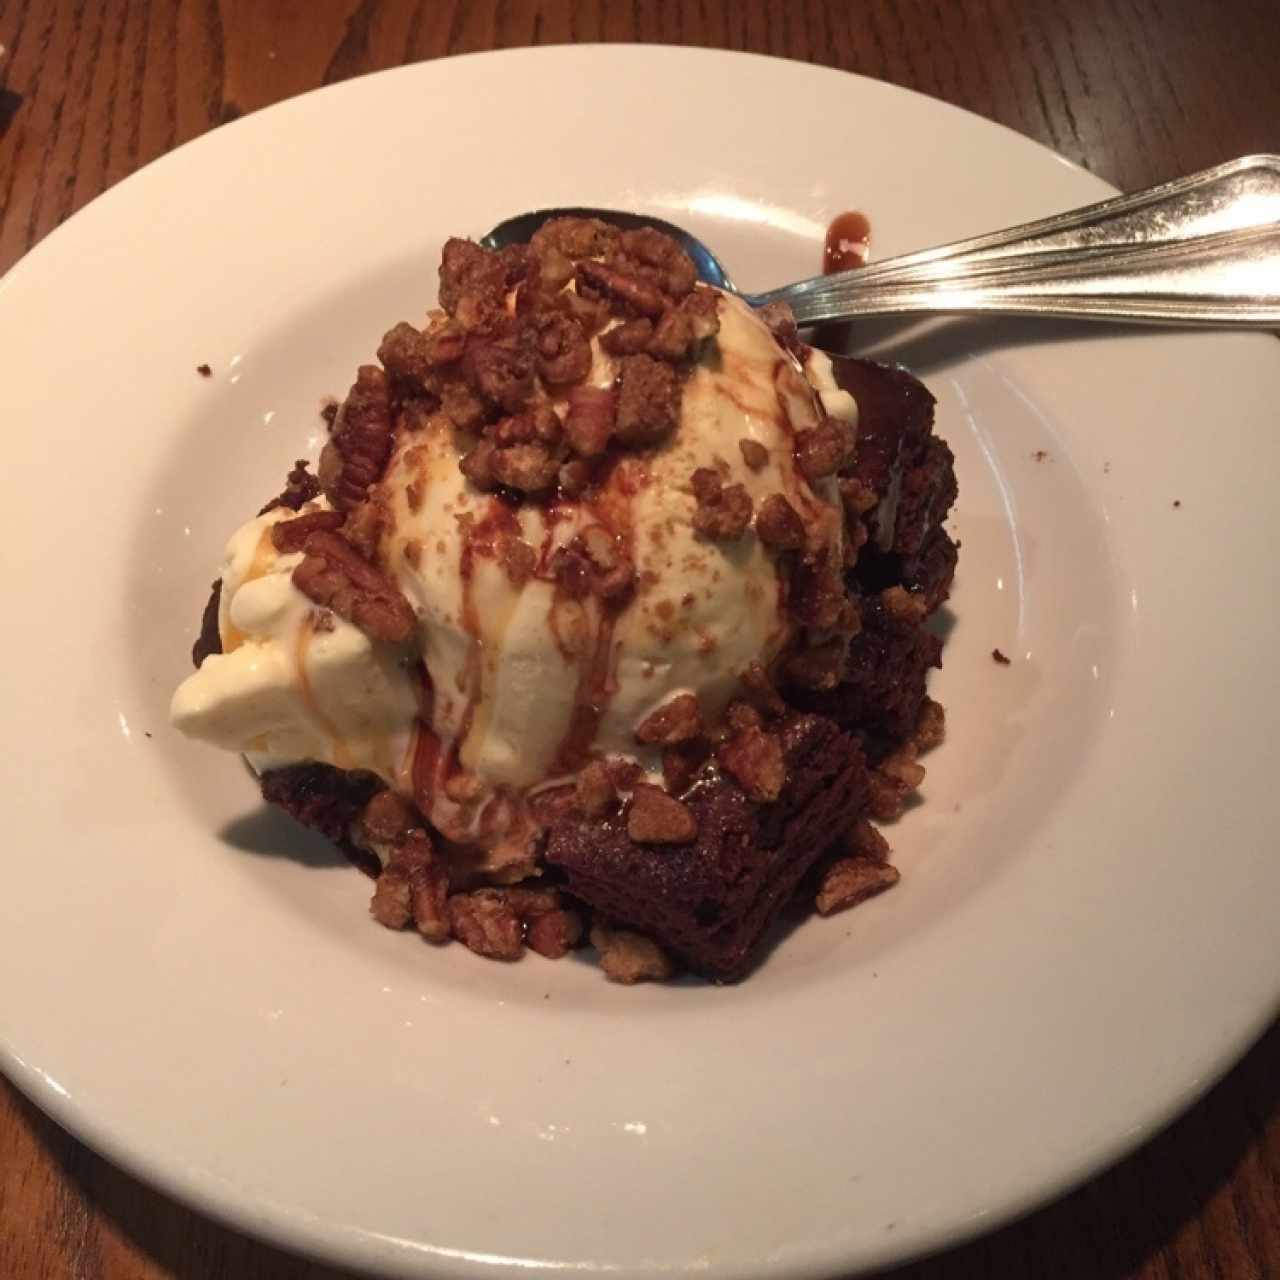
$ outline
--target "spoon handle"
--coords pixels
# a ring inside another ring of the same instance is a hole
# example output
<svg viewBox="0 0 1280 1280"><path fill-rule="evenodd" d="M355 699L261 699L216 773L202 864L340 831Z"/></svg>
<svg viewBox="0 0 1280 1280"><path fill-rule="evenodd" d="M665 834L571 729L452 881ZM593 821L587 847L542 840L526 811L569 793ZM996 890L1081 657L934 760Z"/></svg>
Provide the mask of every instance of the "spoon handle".
<svg viewBox="0 0 1280 1280"><path fill-rule="evenodd" d="M757 306L780 300L789 303L801 325L881 314L1002 312L1256 328L1280 325L1280 156L1252 156L1144 191L1002 231L888 260L873 266L809 280L749 299Z"/></svg>

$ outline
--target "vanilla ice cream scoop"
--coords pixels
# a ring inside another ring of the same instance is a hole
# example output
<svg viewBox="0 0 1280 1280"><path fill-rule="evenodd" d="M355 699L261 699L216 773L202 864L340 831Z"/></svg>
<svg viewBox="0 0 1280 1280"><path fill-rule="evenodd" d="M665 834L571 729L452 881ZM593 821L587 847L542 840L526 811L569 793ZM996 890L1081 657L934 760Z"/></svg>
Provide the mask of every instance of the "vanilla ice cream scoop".
<svg viewBox="0 0 1280 1280"><path fill-rule="evenodd" d="M173 695L172 720L184 733L245 753L259 770L310 760L374 772L410 796L445 837L480 849L492 868L524 858L532 831L525 799L568 779L591 758L626 757L661 781L660 749L637 741L637 726L678 694L693 693L708 725L720 717L752 662L767 666L790 641L794 624L780 555L748 526L739 537L710 538L696 530L695 472L711 473L723 489L741 485L757 515L768 498L782 494L802 518L808 541L839 559L844 521L834 479L807 481L796 463L796 438L832 416L856 423L856 405L834 382L826 357L812 352L803 366L750 307L724 293L718 297L719 333L703 345L683 381L677 429L657 447L621 454L585 495L519 503L475 487L458 466L468 440L442 412L400 426L377 494L384 516L377 559L418 615L417 635L402 647L373 639L301 594L290 576L301 555L276 552L270 526L294 512L275 510L244 525L227 547L219 625L223 654L210 657ZM565 590L564 561L585 551L593 572L627 571L627 590L618 598ZM613 386L619 368L596 337L587 386ZM563 418L566 400L553 394L550 402Z"/></svg>

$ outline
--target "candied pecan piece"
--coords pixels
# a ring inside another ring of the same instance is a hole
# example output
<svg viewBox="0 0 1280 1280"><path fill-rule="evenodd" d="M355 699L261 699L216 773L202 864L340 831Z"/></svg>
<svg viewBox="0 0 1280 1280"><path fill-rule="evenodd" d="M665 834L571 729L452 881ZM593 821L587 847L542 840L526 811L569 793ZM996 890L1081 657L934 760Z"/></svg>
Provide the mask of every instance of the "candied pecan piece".
<svg viewBox="0 0 1280 1280"><path fill-rule="evenodd" d="M681 301L681 311L690 320L694 342L702 342L718 333L720 326L719 310L720 296L714 289L699 287Z"/></svg>
<svg viewBox="0 0 1280 1280"><path fill-rule="evenodd" d="M622 272L595 260L585 259L577 264L575 275L579 292L590 298L603 295L624 313L655 318L661 315L666 304L659 288L639 277Z"/></svg>
<svg viewBox="0 0 1280 1280"><path fill-rule="evenodd" d="M690 691L675 696L647 716L635 730L636 740L642 743L668 746L686 742L703 734L703 724L697 696Z"/></svg>
<svg viewBox="0 0 1280 1280"><path fill-rule="evenodd" d="M817 629L826 630L838 627L851 633L857 630L857 620L840 567L830 554L825 554L815 562L798 565L792 577L792 594L791 607L796 616L807 626Z"/></svg>
<svg viewBox="0 0 1280 1280"><path fill-rule="evenodd" d="M497 453L497 447L491 440L481 439L459 460L459 466L462 473L478 489L487 492L496 488L498 484L493 465L494 459Z"/></svg>
<svg viewBox="0 0 1280 1280"><path fill-rule="evenodd" d="M806 353L805 345L800 341L794 313L786 302L774 302L760 309L757 314L766 325L780 346L793 355L803 363Z"/></svg>
<svg viewBox="0 0 1280 1280"><path fill-rule="evenodd" d="M384 335L377 352L377 358L392 377L421 387L431 374L432 363L429 358L428 342L422 333L410 324L402 321L398 323Z"/></svg>
<svg viewBox="0 0 1280 1280"><path fill-rule="evenodd" d="M615 250L618 244L619 233L616 227L599 219L567 216L548 220L531 236L530 245L535 254L543 255L551 247L570 259L602 256Z"/></svg>
<svg viewBox="0 0 1280 1280"><path fill-rule="evenodd" d="M665 951L649 937L630 930L616 929L598 921L591 927L590 940L600 953L601 968L609 980L628 985L643 981L661 981L671 977L675 971L674 963Z"/></svg>
<svg viewBox="0 0 1280 1280"><path fill-rule="evenodd" d="M740 732L747 729L758 729L762 727L763 719L758 709L746 701L734 701L726 708L725 719L730 729L736 732Z"/></svg>
<svg viewBox="0 0 1280 1280"><path fill-rule="evenodd" d="M675 298L682 298L693 289L697 279L696 267L690 257L672 237L652 227L643 227L621 233L620 248L626 260L649 269L649 273L662 290Z"/></svg>
<svg viewBox="0 0 1280 1280"><path fill-rule="evenodd" d="M504 894L495 889L484 888L450 896L447 903L448 917L454 936L474 952L485 957L509 961L518 959L523 951L523 926L515 910Z"/></svg>
<svg viewBox="0 0 1280 1280"><path fill-rule="evenodd" d="M452 236L444 245L439 272L439 304L446 312L453 313L464 289L483 281L495 286L505 281L505 274L500 263L490 252L474 242Z"/></svg>
<svg viewBox="0 0 1280 1280"><path fill-rule="evenodd" d="M615 356L634 355L645 351L654 331L652 322L647 317L638 317L623 322L603 333L600 338L600 346L606 352Z"/></svg>
<svg viewBox="0 0 1280 1280"><path fill-rule="evenodd" d="M324 530L310 534L304 548L304 558L293 571L292 582L304 595L354 624L372 638L398 644L410 639L416 627L416 617L410 605L393 582L366 560L337 534Z"/></svg>
<svg viewBox="0 0 1280 1280"><path fill-rule="evenodd" d="M806 689L818 691L834 689L842 679L847 661L849 649L848 637L836 636L831 639L804 647L788 657L785 664L786 675L792 683Z"/></svg>
<svg viewBox="0 0 1280 1280"><path fill-rule="evenodd" d="M584 924L578 912L567 909L557 909L536 915L526 922L526 942L530 949L547 958L560 959L578 944L584 934Z"/></svg>
<svg viewBox="0 0 1280 1280"><path fill-rule="evenodd" d="M469 382L485 402L508 414L517 414L528 405L534 393L534 359L529 352L505 340L469 344L464 361L464 368Z"/></svg>
<svg viewBox="0 0 1280 1280"><path fill-rule="evenodd" d="M896 630L911 630L923 623L928 614L927 605L923 594L909 591L901 585L894 585L881 592L880 599L886 618Z"/></svg>
<svg viewBox="0 0 1280 1280"><path fill-rule="evenodd" d="M550 561L551 573L562 590L572 599L582 599L591 593L592 585L593 567L581 544L576 539L554 551Z"/></svg>
<svg viewBox="0 0 1280 1280"><path fill-rule="evenodd" d="M573 451L583 458L597 457L604 452L614 431L617 400L615 389L575 385L568 393L568 406L564 426L564 432Z"/></svg>
<svg viewBox="0 0 1280 1280"><path fill-rule="evenodd" d="M591 348L581 325L571 317L561 312L547 312L536 321L537 370L547 383L557 385L579 382L590 372L592 364Z"/></svg>
<svg viewBox="0 0 1280 1280"><path fill-rule="evenodd" d="M446 319L434 325L424 334L426 362L433 369L452 364L461 358L466 350L467 334L453 319Z"/></svg>
<svg viewBox="0 0 1280 1280"><path fill-rule="evenodd" d="M847 516L852 520L866 515L877 506L879 499L873 488L862 480L855 477L842 477L837 484Z"/></svg>
<svg viewBox="0 0 1280 1280"><path fill-rule="evenodd" d="M739 440L739 448L745 464L751 471L759 471L767 464L769 455L764 445L745 437Z"/></svg>
<svg viewBox="0 0 1280 1280"><path fill-rule="evenodd" d="M391 453L393 434L389 384L386 373L377 366L365 365L358 369L356 379L339 413L331 442L339 459L335 476L326 491L333 506L341 510L355 506L362 500L368 487L380 478Z"/></svg>
<svg viewBox="0 0 1280 1280"><path fill-rule="evenodd" d="M720 763L735 779L750 798L759 802L768 802L778 799L786 779L785 763L780 739L756 726L748 725L740 730L718 749L717 756Z"/></svg>
<svg viewBox="0 0 1280 1280"><path fill-rule="evenodd" d="M800 516L788 499L780 493L775 493L765 499L756 518L756 532L763 543L778 550L799 550L805 545L805 528Z"/></svg>
<svg viewBox="0 0 1280 1280"><path fill-rule="evenodd" d="M629 594L634 585L636 576L634 563L623 551L616 536L601 525L589 525L581 531L575 540L581 547L594 569L591 584L593 592L606 601L619 601Z"/></svg>
<svg viewBox="0 0 1280 1280"><path fill-rule="evenodd" d="M700 738L664 748L661 757L664 786L670 795L679 795L692 784L708 755L708 743Z"/></svg>
<svg viewBox="0 0 1280 1280"><path fill-rule="evenodd" d="M376 921L385 927L398 930L406 928L412 919L412 896L407 868L388 865L378 875L370 902L370 911Z"/></svg>
<svg viewBox="0 0 1280 1280"><path fill-rule="evenodd" d="M674 308L668 308L659 320L647 345L648 354L670 361L679 361L688 356L695 342L693 322L684 311Z"/></svg>
<svg viewBox="0 0 1280 1280"><path fill-rule="evenodd" d="M904 810L907 798L923 782L926 771L915 759L916 751L913 745L906 744L882 762L870 777L869 800L868 808L870 816L880 821L889 821L898 818Z"/></svg>
<svg viewBox="0 0 1280 1280"><path fill-rule="evenodd" d="M311 533L321 530L336 530L342 527L346 519L346 513L339 511L317 511L298 516L293 519L277 523L271 527L271 540L276 550L283 554L300 551Z"/></svg>
<svg viewBox="0 0 1280 1280"><path fill-rule="evenodd" d="M914 734L914 744L917 750L922 753L931 750L941 744L945 738L945 711L941 704L925 696L920 708Z"/></svg>
<svg viewBox="0 0 1280 1280"><path fill-rule="evenodd" d="M610 316L608 301L602 298L590 298L571 290L567 290L557 295L556 301L561 308L581 325L585 333L594 334L606 324Z"/></svg>
<svg viewBox="0 0 1280 1280"><path fill-rule="evenodd" d="M897 883L901 876L897 869L885 863L858 858L844 858L830 865L825 871L815 902L818 913L825 916L850 908Z"/></svg>
<svg viewBox="0 0 1280 1280"><path fill-rule="evenodd" d="M439 392L442 411L459 430L473 432L480 429L486 420L486 412L484 404L476 392L465 381L453 380L441 385Z"/></svg>
<svg viewBox="0 0 1280 1280"><path fill-rule="evenodd" d="M499 484L526 493L536 493L555 487L559 472L559 460L544 444L530 443L497 448L492 455L490 466L494 480Z"/></svg>
<svg viewBox="0 0 1280 1280"><path fill-rule="evenodd" d="M343 528L343 536L367 561L376 562L383 534L391 523L391 517L386 497L377 489L371 491L363 502L351 510ZM410 485L410 492L415 487Z"/></svg>
<svg viewBox="0 0 1280 1280"><path fill-rule="evenodd" d="M696 501L693 524L696 531L706 537L717 540L730 540L740 537L750 524L753 512L751 498L742 484L724 486L718 473L713 468L697 468L691 475L691 483Z"/></svg>
<svg viewBox="0 0 1280 1280"><path fill-rule="evenodd" d="M512 445L537 443L552 448L561 442L563 431L559 417L549 404L540 404L528 411L502 420L493 427L491 437L501 449Z"/></svg>
<svg viewBox="0 0 1280 1280"><path fill-rule="evenodd" d="M693 841L697 835L697 820L692 810L659 787L640 782L634 787L627 813L627 832L632 840L643 843L683 844Z"/></svg>
<svg viewBox="0 0 1280 1280"><path fill-rule="evenodd" d="M878 863L886 863L892 848L880 831L868 819L862 818L857 823L849 838L850 856Z"/></svg>
<svg viewBox="0 0 1280 1280"><path fill-rule="evenodd" d="M371 798L360 817L360 823L363 834L370 841L385 844L395 844L421 823L417 810L408 800L390 788L385 788Z"/></svg>
<svg viewBox="0 0 1280 1280"><path fill-rule="evenodd" d="M755 705L764 712L770 715L779 716L786 712L786 704L777 691L768 673L762 664L758 660L752 662L740 676L741 683Z"/></svg>
<svg viewBox="0 0 1280 1280"><path fill-rule="evenodd" d="M601 818L612 809L617 799L616 791L608 769L602 761L597 760L589 763L579 772L575 780L575 791L577 802L584 815L590 818Z"/></svg>
<svg viewBox="0 0 1280 1280"><path fill-rule="evenodd" d="M796 460L800 471L808 480L813 481L834 474L852 458L855 444L855 433L851 425L840 419L828 416L814 429L797 433Z"/></svg>

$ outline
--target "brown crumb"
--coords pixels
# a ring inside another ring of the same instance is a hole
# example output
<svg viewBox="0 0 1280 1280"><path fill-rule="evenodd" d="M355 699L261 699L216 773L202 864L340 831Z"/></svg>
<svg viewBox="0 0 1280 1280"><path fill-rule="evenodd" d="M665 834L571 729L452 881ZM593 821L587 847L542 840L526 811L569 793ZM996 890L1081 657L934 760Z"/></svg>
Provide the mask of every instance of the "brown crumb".
<svg viewBox="0 0 1280 1280"><path fill-rule="evenodd" d="M693 471L690 481L697 504L693 519L693 526L698 533L712 540L730 540L741 537L751 523L753 512L751 499L742 483L724 486L718 473L711 468L701 467Z"/></svg>
<svg viewBox="0 0 1280 1280"><path fill-rule="evenodd" d="M761 507L756 520L756 532L762 543L777 550L797 550L803 548L805 541L805 529L801 517L786 497L778 492L766 498Z"/></svg>
<svg viewBox="0 0 1280 1280"><path fill-rule="evenodd" d="M1033 460L1039 463L1049 459L1050 455L1048 451L1043 449L1038 449L1033 452L1032 456Z"/></svg>
<svg viewBox="0 0 1280 1280"><path fill-rule="evenodd" d="M624 357L620 362L615 430L618 438L625 444L642 447L659 443L674 431L678 423L680 393L676 375L672 367L645 354Z"/></svg>
<svg viewBox="0 0 1280 1280"><path fill-rule="evenodd" d="M991 652L991 656L994 662L1000 665L1006 666L1011 665L1011 659L998 648L994 648Z"/></svg>
<svg viewBox="0 0 1280 1280"><path fill-rule="evenodd" d="M739 440L739 448L745 464L753 471L759 471L768 463L768 450L758 442L745 437Z"/></svg>
<svg viewBox="0 0 1280 1280"><path fill-rule="evenodd" d="M1177 509L1181 508L1182 504L1181 499L1175 499L1172 504L1173 508Z"/></svg>
<svg viewBox="0 0 1280 1280"><path fill-rule="evenodd" d="M585 816L592 819L602 817L612 809L617 799L615 788L606 765L599 760L588 763L575 778L575 793L578 804Z"/></svg>
<svg viewBox="0 0 1280 1280"><path fill-rule="evenodd" d="M212 376L212 371L211 366L207 363L202 363L196 367L196 370L199 375L203 377L208 378Z"/></svg>

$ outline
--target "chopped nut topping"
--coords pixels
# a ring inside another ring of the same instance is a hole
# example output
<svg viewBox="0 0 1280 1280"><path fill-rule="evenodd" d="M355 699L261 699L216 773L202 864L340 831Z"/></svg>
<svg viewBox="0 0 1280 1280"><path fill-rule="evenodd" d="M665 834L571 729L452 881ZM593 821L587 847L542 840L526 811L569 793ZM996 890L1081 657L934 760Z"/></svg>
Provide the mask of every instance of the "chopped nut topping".
<svg viewBox="0 0 1280 1280"><path fill-rule="evenodd" d="M623 443L635 446L658 444L674 431L678 423L679 391L675 373L670 366L643 354L623 358L620 362L616 427L616 434Z"/></svg>
<svg viewBox="0 0 1280 1280"><path fill-rule="evenodd" d="M508 534L500 537L496 543L497 558L512 586L518 588L523 586L534 574L537 562L537 553L531 545L518 536Z"/></svg>
<svg viewBox="0 0 1280 1280"><path fill-rule="evenodd" d="M624 322L603 333L600 338L600 345L603 350L615 356L634 355L645 351L653 334L653 324L648 318L639 317Z"/></svg>
<svg viewBox="0 0 1280 1280"><path fill-rule="evenodd" d="M694 529L706 537L717 540L730 540L741 536L750 524L753 512L750 496L743 485L735 484L725 487L715 469L702 467L695 470L691 476L691 483L697 504L693 519Z"/></svg>
<svg viewBox="0 0 1280 1280"><path fill-rule="evenodd" d="M786 704L777 691L768 673L759 661L753 661L740 676L741 683L753 703L766 714L778 716L786 712Z"/></svg>
<svg viewBox="0 0 1280 1280"><path fill-rule="evenodd" d="M833 689L843 677L849 651L848 636L836 636L828 640L802 648L789 656L785 664L786 675L791 682L802 688L818 691Z"/></svg>
<svg viewBox="0 0 1280 1280"><path fill-rule="evenodd" d="M678 796L691 785L705 761L709 751L708 743L701 737L686 742L664 748L662 752L662 769L664 786L669 794Z"/></svg>
<svg viewBox="0 0 1280 1280"><path fill-rule="evenodd" d="M719 332L720 326L719 312L720 296L714 289L699 287L682 300L681 307L682 313L689 318L695 343L705 341Z"/></svg>
<svg viewBox="0 0 1280 1280"><path fill-rule="evenodd" d="M294 570L292 578L294 584L304 595L354 624L372 638L398 644L407 641L416 629L416 618L412 609L395 584L359 554L337 534L323 530L311 534L306 542L304 559Z"/></svg>
<svg viewBox="0 0 1280 1280"><path fill-rule="evenodd" d="M592 367L592 356L590 346L582 327L576 320L561 312L549 312L538 319L536 333L538 372L547 383L560 385L577 382L586 377Z"/></svg>
<svg viewBox="0 0 1280 1280"><path fill-rule="evenodd" d="M413 828L421 826L421 818L412 804L397 792L388 788L377 793L369 802L361 816L360 822L363 834L370 841L387 844L396 844Z"/></svg>
<svg viewBox="0 0 1280 1280"><path fill-rule="evenodd" d="M465 893L455 894L448 899L447 910L453 935L475 953L490 958L508 961L519 959L523 951L523 925L513 906L499 889L484 888Z"/></svg>
<svg viewBox="0 0 1280 1280"><path fill-rule="evenodd" d="M941 744L945 738L945 711L941 704L926 696L921 705L915 729L914 743L918 751L922 753L931 750Z"/></svg>
<svg viewBox="0 0 1280 1280"><path fill-rule="evenodd" d="M858 820L849 840L850 856L879 863L885 863L892 851L890 845L878 828L864 818Z"/></svg>
<svg viewBox="0 0 1280 1280"><path fill-rule="evenodd" d="M271 540L276 550L282 554L300 551L311 533L321 530L338 530L346 520L346 513L338 511L316 511L274 524L271 529Z"/></svg>
<svg viewBox="0 0 1280 1280"><path fill-rule="evenodd" d="M359 504L370 485L380 479L391 452L393 431L389 384L385 372L376 366L366 365L358 368L357 377L337 417L331 442L336 456L330 454L327 466L331 478L325 489L335 509L344 510Z"/></svg>
<svg viewBox="0 0 1280 1280"><path fill-rule="evenodd" d="M635 731L637 741L647 744L671 745L686 742L701 735L704 730L697 695L687 692L675 696L644 719Z"/></svg>
<svg viewBox="0 0 1280 1280"><path fill-rule="evenodd" d="M895 585L884 590L879 596L888 619L898 628L910 630L921 624L927 616L927 605L924 596L910 592L900 585Z"/></svg>
<svg viewBox="0 0 1280 1280"><path fill-rule="evenodd" d="M855 443L855 433L850 424L833 417L826 417L819 426L811 430L797 433L796 460L801 473L811 481L835 474L852 456Z"/></svg>
<svg viewBox="0 0 1280 1280"><path fill-rule="evenodd" d="M428 352L428 344L423 334L411 325L402 321L385 334L377 352L377 357L389 375L398 380L422 387L431 373L432 365Z"/></svg>
<svg viewBox="0 0 1280 1280"><path fill-rule="evenodd" d="M534 916L526 925L526 942L530 949L547 958L558 959L566 955L582 938L584 931L583 919L577 912L566 909L558 909Z"/></svg>
<svg viewBox="0 0 1280 1280"><path fill-rule="evenodd" d="M592 761L579 772L575 781L576 798L583 814L589 818L601 818L612 809L617 799L615 788L604 763L600 761Z"/></svg>
<svg viewBox="0 0 1280 1280"><path fill-rule="evenodd" d="M764 445L745 437L739 441L739 446L744 462L751 471L759 471L767 464L769 455Z"/></svg>
<svg viewBox="0 0 1280 1280"><path fill-rule="evenodd" d="M633 789L632 799L627 812L627 831L631 839L643 843L689 843L697 837L697 822L692 810L659 787L640 782Z"/></svg>
<svg viewBox="0 0 1280 1280"><path fill-rule="evenodd" d="M764 544L779 550L799 550L805 546L805 528L800 516L785 496L778 493L768 496L761 506L756 522L756 533Z"/></svg>
<svg viewBox="0 0 1280 1280"><path fill-rule="evenodd" d="M672 237L652 227L643 227L623 232L620 237L621 260L629 267L650 278L665 292L675 299L682 298L693 289L697 278L695 266L689 256Z"/></svg>
<svg viewBox="0 0 1280 1280"><path fill-rule="evenodd" d="M435 858L430 839L422 829L416 829L403 834L387 865L378 877L369 909L378 922L389 928L403 929L412 921L422 936L436 943L447 941L450 932L446 905L448 893L447 872Z"/></svg>
<svg viewBox="0 0 1280 1280"><path fill-rule="evenodd" d="M550 247L571 260L588 257L600 257L616 251L619 241L619 233L616 227L599 219L575 217L562 217L547 221L532 236L530 246L536 254L544 255Z"/></svg>
<svg viewBox="0 0 1280 1280"><path fill-rule="evenodd" d="M494 450L490 463L491 473L497 483L525 493L536 493L555 487L559 473L559 459L543 444L518 444Z"/></svg>
<svg viewBox="0 0 1280 1280"><path fill-rule="evenodd" d="M857 858L846 858L833 863L825 872L815 902L819 914L826 916L850 908L897 883L900 878L899 872L889 864Z"/></svg>
<svg viewBox="0 0 1280 1280"><path fill-rule="evenodd" d="M588 259L578 262L576 270L578 291L589 298L602 295L608 297L624 314L641 315L653 318L661 315L666 304L659 288L636 276L624 273L595 260Z"/></svg>
<svg viewBox="0 0 1280 1280"><path fill-rule="evenodd" d="M628 985L644 981L661 981L673 976L675 969L673 961L652 939L633 931L613 928L598 921L591 928L590 941L599 950L601 967L608 980Z"/></svg>
<svg viewBox="0 0 1280 1280"><path fill-rule="evenodd" d="M617 392L612 388L576 386L568 393L568 406L564 426L564 431L570 447L583 458L597 457L604 452L614 431L617 400Z"/></svg>
<svg viewBox="0 0 1280 1280"><path fill-rule="evenodd" d="M662 314L647 345L648 354L669 361L681 361L689 355L695 343L693 322L684 311L676 308L669 308Z"/></svg>
<svg viewBox="0 0 1280 1280"><path fill-rule="evenodd" d="M725 717L728 726L735 731L740 731L753 728L761 728L763 721L760 712L748 702L736 701L730 704L726 710Z"/></svg>
<svg viewBox="0 0 1280 1280"><path fill-rule="evenodd" d="M746 726L720 747L716 755L720 763L737 781L750 798L759 802L775 801L781 793L786 777L785 762L780 741L776 736L754 726Z"/></svg>
<svg viewBox="0 0 1280 1280"><path fill-rule="evenodd" d="M473 432L479 430L486 421L486 413L484 405L477 393L463 381L452 381L443 385L440 390L441 410L459 430Z"/></svg>
<svg viewBox="0 0 1280 1280"><path fill-rule="evenodd" d="M517 414L529 404L534 394L535 363L532 355L508 340L469 344L464 361L464 367L469 383L487 403L507 414Z"/></svg>

